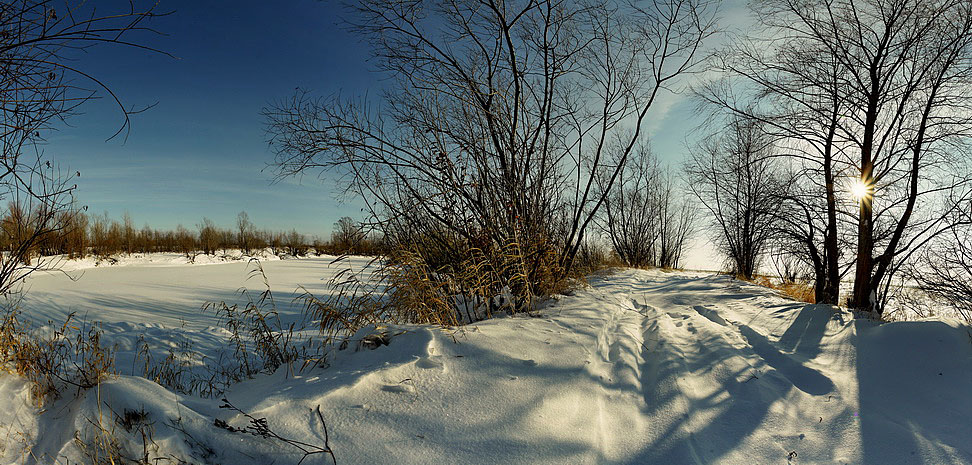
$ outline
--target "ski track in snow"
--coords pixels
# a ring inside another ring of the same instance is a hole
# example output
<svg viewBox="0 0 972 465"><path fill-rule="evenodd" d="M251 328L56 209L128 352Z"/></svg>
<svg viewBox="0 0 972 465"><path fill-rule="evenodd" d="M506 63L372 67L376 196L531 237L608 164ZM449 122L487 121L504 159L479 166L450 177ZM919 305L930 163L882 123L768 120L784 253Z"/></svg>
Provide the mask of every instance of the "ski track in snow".
<svg viewBox="0 0 972 465"><path fill-rule="evenodd" d="M972 335L968 327L947 319L877 325L825 307L785 300L769 290L711 274L623 270L593 280L592 286L547 304L539 316L499 318L472 324L459 331L419 326L392 327L391 345L374 349L332 351L328 366L289 375L285 369L232 386L225 397L256 417L265 417L280 435L321 444L321 432L309 412L321 404L338 463L570 463L695 464L806 463L929 464L972 463ZM113 405L139 405L153 416L159 445L182 457L213 463L295 463L301 456L277 444L254 439L241 444L238 437L212 427L213 417L241 426L246 421L217 408L218 400L173 394L146 380L124 376L104 384L99 396ZM25 387L7 374L0 379L0 390L16 408L0 414L0 425L16 425L34 435L34 454L72 457L71 438L100 405L90 392L36 415L24 405ZM219 347L221 334L199 321L189 321L181 330L152 322L136 301L122 314L144 321L112 322L105 330L131 333L146 328L160 338L199 337L204 351ZM289 283L308 279L308 261L293 269L283 261L267 272L271 279ZM182 417L184 430L219 452L210 457L164 423ZM5 462L28 463L8 436ZM176 301L162 318L185 314L186 302ZM69 305L49 291L38 301ZM125 283L124 295L137 293L138 283ZM88 307L88 319L99 319L97 308ZM158 267L149 276L161 279ZM70 299L85 291L73 289Z"/></svg>

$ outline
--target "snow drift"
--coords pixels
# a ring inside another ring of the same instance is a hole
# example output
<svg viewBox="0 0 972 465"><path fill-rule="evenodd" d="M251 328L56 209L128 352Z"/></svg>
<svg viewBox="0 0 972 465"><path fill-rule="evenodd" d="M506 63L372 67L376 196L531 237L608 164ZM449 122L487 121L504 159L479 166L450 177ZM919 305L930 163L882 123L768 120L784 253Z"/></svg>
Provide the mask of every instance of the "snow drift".
<svg viewBox="0 0 972 465"><path fill-rule="evenodd" d="M331 349L326 368L284 369L231 386L224 396L234 407L266 422L281 437L316 445L325 444L324 431L313 410L320 405L337 463L656 463L660 464L765 463L972 464L972 332L968 326L946 319L881 324L855 318L840 309L789 301L766 289L710 274L625 270L595 279L590 287L547 304L538 316L498 318L454 330L422 326L400 326L362 329L342 350ZM281 441L233 432L216 424L245 429L250 419L218 400L174 393L140 377L122 376L38 411L29 405L24 384L12 375L3 375L0 386L6 408L1 411L4 463L65 463L85 460L75 438L99 434L95 424L112 427L121 448L131 455L201 463L297 463L303 452ZM34 278L30 308L47 317L71 309L87 313L87 319L107 321L106 337L113 333L119 343L139 332L164 339L179 336L198 340L197 349L215 356L223 336L199 310L199 299L217 299L242 284L237 264L200 267L172 267L115 276L110 270L90 270L82 287L67 289L69 281L53 276ZM277 261L266 272L279 290L319 285L328 260ZM361 340L377 331L387 336L387 344L362 344ZM303 463L330 463L330 457L314 455ZM168 286L186 287L171 299ZM202 271L185 284L178 276ZM149 443L138 431L150 431Z"/></svg>

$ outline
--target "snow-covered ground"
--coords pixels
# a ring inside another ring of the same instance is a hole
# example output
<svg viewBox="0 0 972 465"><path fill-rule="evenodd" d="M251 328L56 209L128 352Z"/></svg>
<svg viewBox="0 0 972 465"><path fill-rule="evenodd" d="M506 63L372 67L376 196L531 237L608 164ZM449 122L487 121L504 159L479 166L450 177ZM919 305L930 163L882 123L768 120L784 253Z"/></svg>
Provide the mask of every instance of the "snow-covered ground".
<svg viewBox="0 0 972 465"><path fill-rule="evenodd" d="M109 258L104 258L90 255L80 259L68 259L63 255L40 258L44 263L50 263L52 267L65 272L77 272L94 268L104 268L128 266L148 267L157 266L172 266L218 264L247 261L251 258L256 258L262 261L278 261L282 257L272 253L270 249L266 249L246 254L237 249L225 249L212 255L200 253L196 253L190 257L181 253L139 253L115 255Z"/></svg>
<svg viewBox="0 0 972 465"><path fill-rule="evenodd" d="M194 331L215 324L215 315L200 310L205 303L224 301L231 303L245 301L240 295L243 288L258 293L264 290L263 277L256 273L255 264L246 259L197 258L196 264L187 264L184 256L177 254L150 254L145 256L120 258L117 265L88 266L90 260L65 262L64 272L35 273L26 281L24 294L31 318L40 323L50 320L60 322L71 312L81 319L111 323L162 325L172 328L187 327ZM286 260L270 255L259 260L278 304L278 310L288 319L298 318L301 313L301 304L292 304L293 299L303 293L302 288L317 295L328 291L327 281L339 270L350 267L359 270L365 269L372 260L364 257L347 257L333 266L336 256L325 256Z"/></svg>
<svg viewBox="0 0 972 465"><path fill-rule="evenodd" d="M624 270L594 279L591 286L547 304L539 316L499 318L452 330L421 326L384 327L391 343L372 350L354 342L329 354L327 368L285 369L231 386L224 396L234 406L266 421L280 437L323 446L324 433L313 409L320 406L338 464L428 463L577 463L696 464L803 463L944 464L972 462L972 331L951 319L875 324L832 309L788 301L763 288L709 274ZM29 404L25 383L10 375L0 376L0 394L6 403L0 414L4 463L84 462L73 438L94 435L92 424L110 424L128 452L196 463L297 463L303 453L281 441L245 435L215 426L218 419L233 427L246 427L248 419L213 399L171 392L143 378L121 375L74 398L70 395L39 412ZM199 310L205 301L239 301L239 287L261 290L262 283L249 279L246 263L207 266L151 267L130 266L89 269L76 283L59 274L32 277L24 306L38 321L57 320L72 312L103 322L107 340L119 345L122 356L139 334L171 344L191 338L194 349L211 358L226 347L226 335L212 315ZM301 308L288 304L300 287L324 292L324 279L335 272L328 258L268 262L263 265L284 317L297 322ZM110 419L131 416L150 426L148 442L129 421ZM303 463L331 463L329 458L313 454Z"/></svg>

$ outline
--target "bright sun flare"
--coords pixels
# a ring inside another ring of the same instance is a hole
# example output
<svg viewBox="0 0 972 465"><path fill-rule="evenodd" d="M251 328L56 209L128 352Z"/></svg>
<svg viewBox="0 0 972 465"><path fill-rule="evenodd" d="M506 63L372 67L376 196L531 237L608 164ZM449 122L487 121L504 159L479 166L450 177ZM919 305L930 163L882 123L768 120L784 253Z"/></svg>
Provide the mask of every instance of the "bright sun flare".
<svg viewBox="0 0 972 465"><path fill-rule="evenodd" d="M872 188L866 183L860 179L856 179L850 187L850 192L854 199L860 201L864 200L868 198L872 195Z"/></svg>

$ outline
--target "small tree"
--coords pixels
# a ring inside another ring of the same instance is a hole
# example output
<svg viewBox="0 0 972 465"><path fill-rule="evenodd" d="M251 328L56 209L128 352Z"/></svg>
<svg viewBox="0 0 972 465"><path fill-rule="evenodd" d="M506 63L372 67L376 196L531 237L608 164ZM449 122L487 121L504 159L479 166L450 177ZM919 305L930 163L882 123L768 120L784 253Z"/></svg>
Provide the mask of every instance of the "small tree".
<svg viewBox="0 0 972 465"><path fill-rule="evenodd" d="M122 245L122 228L120 223L111 219L106 211L101 215L96 215L91 218L91 238L93 249L98 256L102 258L108 258L119 252Z"/></svg>
<svg viewBox="0 0 972 465"><path fill-rule="evenodd" d="M216 228L217 240L217 248L221 250L223 255L227 255L230 249L237 245L237 234L233 230L221 228Z"/></svg>
<svg viewBox="0 0 972 465"><path fill-rule="evenodd" d="M173 241L178 249L190 262L194 262L198 252L197 244L194 235L187 229L179 223L173 236Z"/></svg>
<svg viewBox="0 0 972 465"><path fill-rule="evenodd" d="M696 206L685 198L685 189L676 183L675 176L669 172L661 177L658 188L658 216L659 226L658 249L656 261L657 266L664 268L678 268L683 254L692 236L696 231L696 224L698 216L696 212Z"/></svg>
<svg viewBox="0 0 972 465"><path fill-rule="evenodd" d="M920 289L955 309L967 323L972 324L972 199L965 199L965 208L956 208L956 218L952 218L954 226L923 252L917 263L908 268L907 277L916 283Z"/></svg>
<svg viewBox="0 0 972 465"><path fill-rule="evenodd" d="M125 211L122 218L122 242L125 253L130 254L135 251L137 235L133 220L129 212Z"/></svg>
<svg viewBox="0 0 972 465"><path fill-rule="evenodd" d="M760 122L733 115L729 123L729 131L724 134L714 134L703 141L686 166L687 182L690 189L710 213L712 231L715 239L729 260L732 272L748 279L752 279L772 232L778 196L776 190L775 168L771 158L773 151L772 143L761 129Z"/></svg>
<svg viewBox="0 0 972 465"><path fill-rule="evenodd" d="M8 206L7 214L2 221L2 228L8 252L14 257L19 257L21 263L25 265L30 265L32 261L32 256L34 252L34 244L30 242L30 238L33 228L28 214L19 203L11 202Z"/></svg>
<svg viewBox="0 0 972 465"><path fill-rule="evenodd" d="M307 254L307 250L306 237L293 229L286 235L285 242L289 254L295 257L303 256Z"/></svg>
<svg viewBox="0 0 972 465"><path fill-rule="evenodd" d="M603 233L610 239L614 250L623 263L629 266L638 267L654 265L659 232L657 196L657 187L660 170L656 160L652 155L646 144L642 144L621 171L618 177L618 185L606 196L603 208L603 215L599 224ZM607 176L602 176L602 187L606 182Z"/></svg>
<svg viewBox="0 0 972 465"><path fill-rule="evenodd" d="M88 228L88 217L83 211L77 210L72 210L65 219L65 224L64 235L66 246L65 252L69 258L82 258L86 255L89 244L89 240L87 232Z"/></svg>
<svg viewBox="0 0 972 465"><path fill-rule="evenodd" d="M238 213L236 224L237 240L237 244L243 254L249 254L252 246L252 242L251 238L253 229L253 225L249 218L248 214L244 211Z"/></svg>
<svg viewBox="0 0 972 465"><path fill-rule="evenodd" d="M363 230L351 217L343 217L333 224L334 229L332 233L332 245L337 252L352 254L358 252L359 246L366 236Z"/></svg>
<svg viewBox="0 0 972 465"><path fill-rule="evenodd" d="M282 232L276 232L268 231L264 234L266 234L267 240L267 244L271 249L271 253L277 255L284 252L284 250L286 239L286 234Z"/></svg>
<svg viewBox="0 0 972 465"><path fill-rule="evenodd" d="M603 215L599 224L601 230L611 241L615 253L628 266L641 267L645 266L676 267L693 228L695 216L691 206L684 202L675 178L662 168L646 144L639 147L620 174L617 187L606 197L603 209Z"/></svg>
<svg viewBox="0 0 972 465"><path fill-rule="evenodd" d="M147 223L143 225L143 227L137 234L137 250L142 253L148 253L152 252L154 247L159 247L156 239L156 235L149 225Z"/></svg>
<svg viewBox="0 0 972 465"><path fill-rule="evenodd" d="M210 255L215 255L216 251L219 247L220 241L219 231L213 222L208 218L204 217L202 223L198 224L197 227L199 231L199 244L202 248L202 253Z"/></svg>

